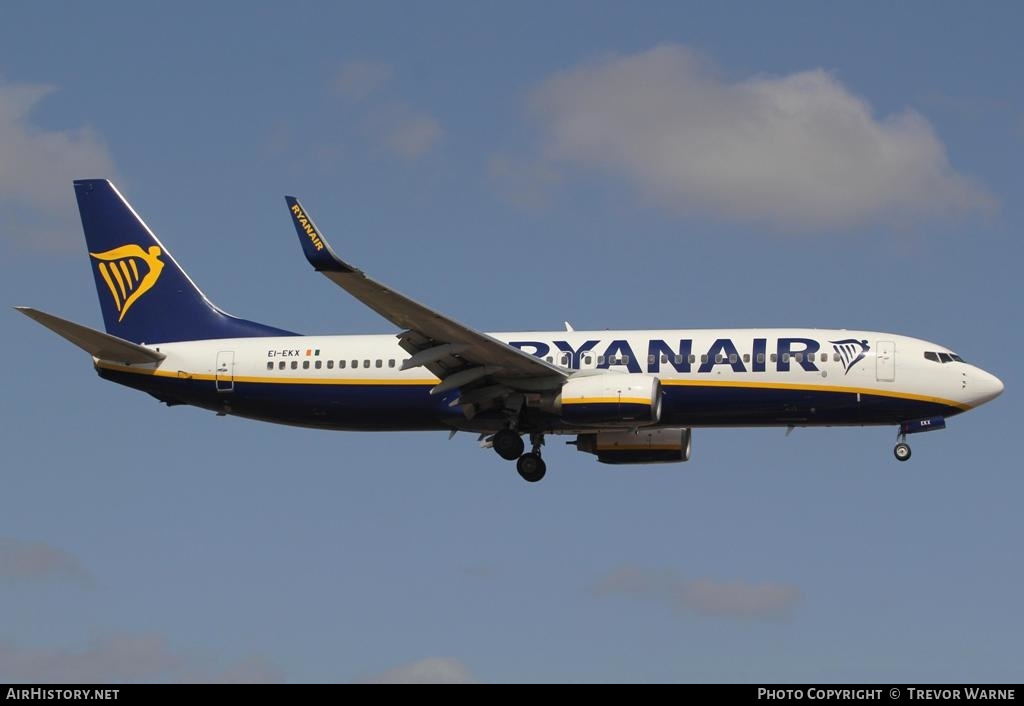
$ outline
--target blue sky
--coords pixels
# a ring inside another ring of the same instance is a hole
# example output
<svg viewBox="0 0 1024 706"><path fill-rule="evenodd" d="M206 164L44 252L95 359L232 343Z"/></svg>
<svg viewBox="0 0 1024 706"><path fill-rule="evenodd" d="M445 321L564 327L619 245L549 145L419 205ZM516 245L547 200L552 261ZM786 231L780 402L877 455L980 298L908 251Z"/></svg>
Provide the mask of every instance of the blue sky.
<svg viewBox="0 0 1024 706"><path fill-rule="evenodd" d="M1008 391L995 402L914 441L914 459L903 466L891 457L894 429L696 430L692 462L680 466L614 468L552 442L545 482L531 487L469 435L328 433L277 427L173 407L97 379L84 355L11 310L6 317L0 515L0 679L154 681L1020 681L1024 625L1017 403L1024 131L1020 3L702 4L670 3L313 3L154 7L36 2L8 4L0 30L0 297L98 327L101 321L74 205L72 178L110 176L208 295L232 313L302 332L390 332L390 325L309 270L296 246L282 196L297 194L345 258L410 295L480 329L635 328L822 325L899 332L943 343L1002 378Z"/></svg>

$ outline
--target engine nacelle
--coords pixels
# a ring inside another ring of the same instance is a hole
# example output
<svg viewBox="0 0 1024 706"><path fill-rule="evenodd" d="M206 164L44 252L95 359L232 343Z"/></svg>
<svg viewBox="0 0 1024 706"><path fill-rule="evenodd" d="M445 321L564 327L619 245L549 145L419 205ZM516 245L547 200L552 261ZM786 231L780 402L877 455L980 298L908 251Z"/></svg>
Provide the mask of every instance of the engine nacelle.
<svg viewBox="0 0 1024 706"><path fill-rule="evenodd" d="M606 374L570 378L563 386L559 398L559 413L563 421L569 425L597 426L626 424L631 426L655 424L660 420L662 399L660 381L655 377L647 375L625 374Z"/></svg>
<svg viewBox="0 0 1024 706"><path fill-rule="evenodd" d="M692 436L690 428L679 428L669 429L662 428L635 432L601 432L593 434L581 434L577 436L576 446L579 451L595 454L599 462L609 464L644 464L682 462L689 460L691 450Z"/></svg>

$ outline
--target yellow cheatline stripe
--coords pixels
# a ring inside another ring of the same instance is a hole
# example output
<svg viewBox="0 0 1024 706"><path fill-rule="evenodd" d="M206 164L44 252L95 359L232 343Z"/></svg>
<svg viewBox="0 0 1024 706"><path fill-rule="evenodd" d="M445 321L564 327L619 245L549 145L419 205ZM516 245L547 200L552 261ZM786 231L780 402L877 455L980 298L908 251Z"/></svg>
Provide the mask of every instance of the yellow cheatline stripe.
<svg viewBox="0 0 1024 706"><path fill-rule="evenodd" d="M771 382L759 382L700 380L669 380L661 379L662 385L680 386L721 387L751 389L769 389L790 390L814 392L834 392L877 396L928 402L954 407L966 411L972 407L964 403L939 397L918 394L900 391L855 387L823 385L810 385L795 383Z"/></svg>
<svg viewBox="0 0 1024 706"><path fill-rule="evenodd" d="M121 270L124 275L125 281L128 289L130 292L134 288L134 284L132 280L126 264L124 260L118 262Z"/></svg>
<svg viewBox="0 0 1024 706"><path fill-rule="evenodd" d="M117 283L121 293L122 298L126 298L126 291L125 286L118 268L116 267L116 263L111 263L109 269L114 279Z"/></svg>
<svg viewBox="0 0 1024 706"><path fill-rule="evenodd" d="M265 377L247 376L221 376L222 381L232 379L236 382L249 383L291 384L308 385L354 385L377 386L414 385L433 386L439 383L439 379L372 379L328 378ZM185 378L195 380L214 381L218 379L215 374L183 372L180 376L178 371L160 370L115 364L100 360L95 367L116 371L167 378Z"/></svg>
<svg viewBox="0 0 1024 706"><path fill-rule="evenodd" d="M136 263L135 258L130 258L129 261L134 279L136 283L139 281L139 276L138 269Z"/></svg>
<svg viewBox="0 0 1024 706"><path fill-rule="evenodd" d="M118 295L113 282L108 272L106 263L100 261L99 266L99 270L102 277L110 290L115 302L115 306L119 312L121 308L121 301Z"/></svg>
<svg viewBox="0 0 1024 706"><path fill-rule="evenodd" d="M630 398L608 397L593 397L591 398L575 398L562 400L562 405L583 404L629 404L650 405L652 400L645 398Z"/></svg>
<svg viewBox="0 0 1024 706"><path fill-rule="evenodd" d="M937 397L904 392L840 386L813 386L788 383L682 380L662 380L662 385L745 388L750 389L778 389L815 392L834 392L870 395L935 403L957 408L966 411L973 407L964 403ZM389 379L269 377L234 376L236 382L313 385L425 385L434 386L440 381L436 378L424 379ZM96 367L130 373L173 378L183 377L178 372L118 365L104 361L97 361ZM610 402L619 403L619 398L585 398L574 400L563 400L563 405ZM190 379L215 381L215 374L181 372ZM622 403L649 405L650 401L645 398L624 398Z"/></svg>

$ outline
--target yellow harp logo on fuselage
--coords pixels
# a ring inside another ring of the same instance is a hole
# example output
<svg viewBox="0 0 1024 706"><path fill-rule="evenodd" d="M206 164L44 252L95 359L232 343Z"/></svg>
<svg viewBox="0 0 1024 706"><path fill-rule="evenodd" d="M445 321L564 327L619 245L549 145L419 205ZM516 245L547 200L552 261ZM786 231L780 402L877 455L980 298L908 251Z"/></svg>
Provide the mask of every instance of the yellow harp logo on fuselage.
<svg viewBox="0 0 1024 706"><path fill-rule="evenodd" d="M89 253L97 262L100 275L108 287L119 315L118 322L122 321L132 305L155 285L165 264L159 259L162 250L157 246L150 246L147 251L137 244L128 244L100 253ZM141 271L140 264L146 266L146 272Z"/></svg>

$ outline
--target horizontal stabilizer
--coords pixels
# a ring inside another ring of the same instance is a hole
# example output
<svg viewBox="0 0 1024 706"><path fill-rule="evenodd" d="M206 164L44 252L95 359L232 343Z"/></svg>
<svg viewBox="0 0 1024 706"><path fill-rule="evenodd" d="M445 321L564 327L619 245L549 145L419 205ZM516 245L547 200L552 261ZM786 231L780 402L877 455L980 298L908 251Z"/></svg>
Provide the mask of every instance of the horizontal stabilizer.
<svg viewBox="0 0 1024 706"><path fill-rule="evenodd" d="M144 346L77 324L29 307L15 307L17 310L46 327L95 357L104 360L134 364L159 362L165 358L164 354Z"/></svg>

